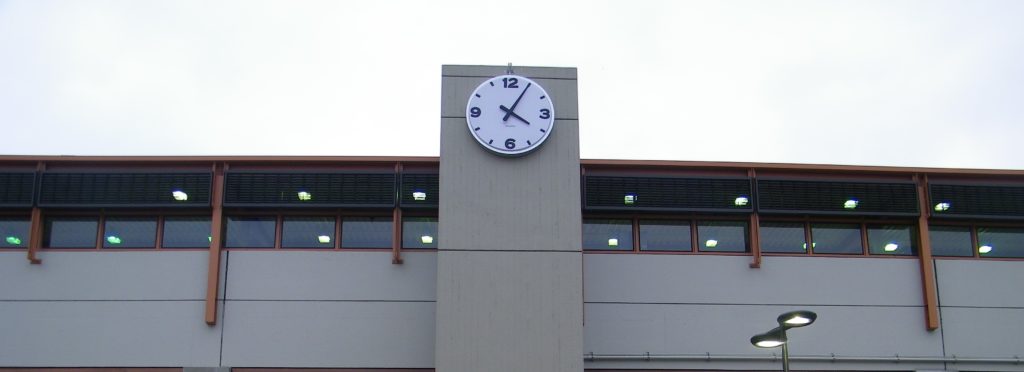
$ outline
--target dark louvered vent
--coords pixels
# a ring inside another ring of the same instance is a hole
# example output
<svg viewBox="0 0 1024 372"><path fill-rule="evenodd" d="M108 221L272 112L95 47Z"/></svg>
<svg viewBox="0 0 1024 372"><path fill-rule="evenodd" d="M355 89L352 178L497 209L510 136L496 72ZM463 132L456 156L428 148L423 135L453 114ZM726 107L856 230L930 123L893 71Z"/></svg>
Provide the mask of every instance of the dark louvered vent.
<svg viewBox="0 0 1024 372"><path fill-rule="evenodd" d="M211 173L186 173L43 173L42 178L39 205L43 207L201 207L210 205Z"/></svg>
<svg viewBox="0 0 1024 372"><path fill-rule="evenodd" d="M757 183L758 193L758 211L764 213L823 214L846 215L918 215L918 205L916 187L911 183L884 183L781 180L759 179Z"/></svg>
<svg viewBox="0 0 1024 372"><path fill-rule="evenodd" d="M748 212L752 210L751 189L750 179L744 178L684 178L662 177L587 176L585 176L585 186L584 209L593 211L602 210L614 211L633 210L662 211L707 211L730 212Z"/></svg>
<svg viewBox="0 0 1024 372"><path fill-rule="evenodd" d="M393 173L276 173L254 172L231 172L226 175L224 206L250 206L307 207L393 207L395 203L395 177Z"/></svg>
<svg viewBox="0 0 1024 372"><path fill-rule="evenodd" d="M6 173L0 173L0 206L13 207L30 207L33 205L35 173L29 172L10 172Z"/></svg>
<svg viewBox="0 0 1024 372"><path fill-rule="evenodd" d="M1008 218L1019 219L1024 218L1024 186L1015 186L930 184L929 187L934 217L991 218Z"/></svg>
<svg viewBox="0 0 1024 372"><path fill-rule="evenodd" d="M409 173L401 175L400 201L402 208L409 207L415 208L417 207L434 208L438 208L439 182L439 174L415 173Z"/></svg>

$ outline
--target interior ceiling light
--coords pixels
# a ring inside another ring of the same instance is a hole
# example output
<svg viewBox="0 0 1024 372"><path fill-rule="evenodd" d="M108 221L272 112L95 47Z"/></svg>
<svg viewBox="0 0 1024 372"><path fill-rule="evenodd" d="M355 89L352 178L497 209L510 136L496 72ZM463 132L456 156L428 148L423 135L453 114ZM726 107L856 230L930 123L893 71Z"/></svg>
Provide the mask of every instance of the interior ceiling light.
<svg viewBox="0 0 1024 372"><path fill-rule="evenodd" d="M319 235L317 239L319 243L326 244L331 242L331 237L327 235Z"/></svg>
<svg viewBox="0 0 1024 372"><path fill-rule="evenodd" d="M7 244L14 245L19 245L22 243L21 239L15 236L7 236L5 240Z"/></svg>
<svg viewBox="0 0 1024 372"><path fill-rule="evenodd" d="M609 239L608 240L608 246L615 247L617 247L619 243L617 238L611 238Z"/></svg>
<svg viewBox="0 0 1024 372"><path fill-rule="evenodd" d="M117 236L111 235L106 238L106 241L111 244L121 244L122 242L121 238L120 238Z"/></svg>
<svg viewBox="0 0 1024 372"><path fill-rule="evenodd" d="M417 190L412 193L414 201L422 201L426 200L427 196L426 192L419 190Z"/></svg>
<svg viewBox="0 0 1024 372"><path fill-rule="evenodd" d="M849 199L844 202L843 207L846 209L854 209L858 207L859 201L855 199Z"/></svg>
<svg viewBox="0 0 1024 372"><path fill-rule="evenodd" d="M993 249L993 247L989 245L983 245L978 248L978 252L981 254L985 254L990 253Z"/></svg>
<svg viewBox="0 0 1024 372"><path fill-rule="evenodd" d="M718 241L713 239L710 239L705 242L705 246L708 248L713 248L717 247L718 243Z"/></svg>
<svg viewBox="0 0 1024 372"><path fill-rule="evenodd" d="M434 239L432 236L428 235L424 235L422 236L421 237L421 243L424 244L432 244L434 240Z"/></svg>
<svg viewBox="0 0 1024 372"><path fill-rule="evenodd" d="M183 191L179 190L176 190L172 191L172 196L174 200L179 201L187 201L188 199L188 194Z"/></svg>
<svg viewBox="0 0 1024 372"><path fill-rule="evenodd" d="M933 209L937 212L941 212L946 211L950 208L951 204L948 202L940 202L942 203L937 203Z"/></svg>
<svg viewBox="0 0 1024 372"><path fill-rule="evenodd" d="M805 243L804 242L802 246L803 250L806 250L807 248L807 244ZM816 243L813 243L812 241L812 248L816 247Z"/></svg>
<svg viewBox="0 0 1024 372"><path fill-rule="evenodd" d="M634 205L637 199L637 195L633 194L626 194L624 197L624 204L627 205Z"/></svg>
<svg viewBox="0 0 1024 372"><path fill-rule="evenodd" d="M297 194L298 199L301 201L308 201L312 199L312 194L306 191L299 191Z"/></svg>
<svg viewBox="0 0 1024 372"><path fill-rule="evenodd" d="M734 201L734 205L739 206L744 206L748 205L750 199L746 196L738 196Z"/></svg>
<svg viewBox="0 0 1024 372"><path fill-rule="evenodd" d="M885 252L893 252L897 250L898 250L899 246L898 244L891 242L887 244L883 248Z"/></svg>

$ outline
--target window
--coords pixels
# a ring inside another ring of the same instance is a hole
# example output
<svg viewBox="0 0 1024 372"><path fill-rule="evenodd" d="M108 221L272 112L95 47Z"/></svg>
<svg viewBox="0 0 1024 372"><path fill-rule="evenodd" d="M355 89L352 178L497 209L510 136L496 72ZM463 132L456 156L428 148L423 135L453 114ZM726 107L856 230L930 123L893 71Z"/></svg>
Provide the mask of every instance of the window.
<svg viewBox="0 0 1024 372"><path fill-rule="evenodd" d="M812 240L812 252L819 254L863 254L863 250L861 236L861 226L858 224L811 224Z"/></svg>
<svg viewBox="0 0 1024 372"><path fill-rule="evenodd" d="M873 255L912 255L916 254L916 228L908 225L880 225L876 226L868 226L867 229L869 248L869 253Z"/></svg>
<svg viewBox="0 0 1024 372"><path fill-rule="evenodd" d="M584 219L582 228L583 236L583 248L587 250L628 251L633 251L633 228L632 221L627 219Z"/></svg>
<svg viewBox="0 0 1024 372"><path fill-rule="evenodd" d="M761 222L759 231L761 251L767 253L807 253L807 248L804 223L796 222Z"/></svg>
<svg viewBox="0 0 1024 372"><path fill-rule="evenodd" d="M155 248L157 223L156 218L136 217L109 217L105 219L104 226L103 248Z"/></svg>
<svg viewBox="0 0 1024 372"><path fill-rule="evenodd" d="M282 248L323 248L332 249L335 245L335 217L332 216L328 217L284 217L282 231Z"/></svg>
<svg viewBox="0 0 1024 372"><path fill-rule="evenodd" d="M349 218L344 218L342 225L342 248L392 248L392 228L393 222L391 217L351 217Z"/></svg>
<svg viewBox="0 0 1024 372"><path fill-rule="evenodd" d="M95 248L97 235L98 219L94 217L57 217L47 219L44 228L44 240L43 245L48 248Z"/></svg>
<svg viewBox="0 0 1024 372"><path fill-rule="evenodd" d="M4 239L0 243L0 248L25 248L29 245L30 220L26 218L0 218L0 239Z"/></svg>
<svg viewBox="0 0 1024 372"><path fill-rule="evenodd" d="M972 245L971 228L966 226L929 226L929 240L931 244L932 254L936 256L950 256L969 257L973 256Z"/></svg>
<svg viewBox="0 0 1024 372"><path fill-rule="evenodd" d="M209 217L200 217L164 217L162 248L209 248L211 241L211 225Z"/></svg>
<svg viewBox="0 0 1024 372"><path fill-rule="evenodd" d="M402 248L437 248L438 229L437 218L427 217L408 217L403 219L402 236L403 234Z"/></svg>
<svg viewBox="0 0 1024 372"><path fill-rule="evenodd" d="M691 233L690 221L667 221L641 220L639 226L640 250L653 251L681 251L692 252Z"/></svg>
<svg viewBox="0 0 1024 372"><path fill-rule="evenodd" d="M978 241L978 252L980 257L1019 258L1024 257L1024 228L1007 228L985 227L977 227Z"/></svg>
<svg viewBox="0 0 1024 372"><path fill-rule="evenodd" d="M747 223L736 221L700 221L698 224L698 238L697 245L700 252L747 252Z"/></svg>
<svg viewBox="0 0 1024 372"><path fill-rule="evenodd" d="M226 240L226 247L231 248L239 247L242 248L272 248L275 246L276 230L276 217L236 217L227 217Z"/></svg>

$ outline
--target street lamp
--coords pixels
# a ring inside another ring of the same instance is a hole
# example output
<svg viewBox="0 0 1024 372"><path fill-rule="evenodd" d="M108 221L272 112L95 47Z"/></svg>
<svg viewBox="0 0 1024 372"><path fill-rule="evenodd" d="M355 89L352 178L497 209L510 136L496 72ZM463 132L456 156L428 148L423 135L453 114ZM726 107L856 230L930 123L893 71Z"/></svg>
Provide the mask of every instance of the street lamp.
<svg viewBox="0 0 1024 372"><path fill-rule="evenodd" d="M779 326L764 333L753 336L750 340L755 347L766 348L782 347L783 360L783 371L789 372L789 364L788 341L786 333L787 329L807 326L811 324L816 320L817 316L815 312L804 310L798 310L782 314L776 319Z"/></svg>

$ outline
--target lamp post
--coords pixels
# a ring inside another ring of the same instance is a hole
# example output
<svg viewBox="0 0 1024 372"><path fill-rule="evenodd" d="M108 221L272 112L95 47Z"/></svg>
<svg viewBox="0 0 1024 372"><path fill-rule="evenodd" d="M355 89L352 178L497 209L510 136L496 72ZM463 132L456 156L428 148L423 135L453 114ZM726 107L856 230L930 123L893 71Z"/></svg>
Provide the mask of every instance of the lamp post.
<svg viewBox="0 0 1024 372"><path fill-rule="evenodd" d="M776 319L779 326L764 333L753 336L750 340L753 345L757 347L766 348L782 347L782 354L783 368L784 372L789 372L789 364L788 341L786 331L791 328L795 328L807 326L813 323L817 317L816 313L805 310L798 310L782 314Z"/></svg>

